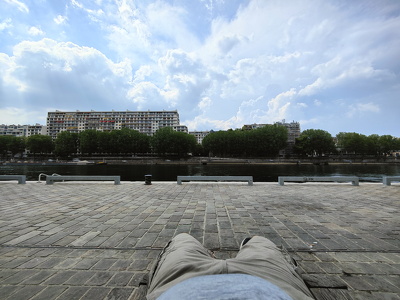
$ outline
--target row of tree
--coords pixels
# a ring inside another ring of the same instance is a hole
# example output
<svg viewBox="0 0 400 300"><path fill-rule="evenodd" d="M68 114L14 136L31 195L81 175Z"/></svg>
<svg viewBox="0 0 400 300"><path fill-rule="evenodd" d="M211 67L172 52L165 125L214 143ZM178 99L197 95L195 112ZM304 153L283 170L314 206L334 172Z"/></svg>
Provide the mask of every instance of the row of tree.
<svg viewBox="0 0 400 300"><path fill-rule="evenodd" d="M186 133L173 131L170 127L160 128L152 137L127 128L105 132L93 130L86 130L80 133L61 132L53 142L51 136L39 135L34 135L27 138L11 136L0 136L0 155L4 157L10 154L13 156L28 149L32 155L54 154L59 157L66 157L79 154L88 156L95 155L132 155L140 153L155 153L162 156L173 154L181 157L191 153L205 155L211 154L223 157L270 157L277 156L280 150L287 146L288 132L286 127L278 125L268 125L264 127L252 130L232 130L212 132L203 139L202 145L198 145L194 136ZM387 135L380 136L375 134L368 136L356 133L340 133L334 138L326 131L318 129L310 129L302 132L296 140L293 150L295 154L300 155L318 156L341 153L346 154L384 156L388 155L393 150L400 150L400 139Z"/></svg>
<svg viewBox="0 0 400 300"><path fill-rule="evenodd" d="M294 149L295 153L314 156L320 156L330 154L343 154L347 155L351 154L358 155L362 155L385 156L389 155L392 150L400 150L400 139L389 135L380 136L376 134L370 135L368 136L356 133L342 132L338 134L333 138L327 131L315 129L310 129L302 132L299 138L296 139L295 147Z"/></svg>
<svg viewBox="0 0 400 300"><path fill-rule="evenodd" d="M286 127L277 125L268 125L261 128L250 130L233 130L213 132L207 135L203 140L202 144L205 152L208 153L210 152L214 155L225 157L255 157L276 156L280 152L278 151L286 147L288 136L288 131Z"/></svg>
<svg viewBox="0 0 400 300"><path fill-rule="evenodd" d="M91 156L96 154L119 155L134 155L138 153L146 153L153 152L160 155L173 154L183 156L196 150L196 140L194 136L181 132L172 131L172 128L166 127L159 130L151 137L134 130L126 128L105 132L93 130L86 130L79 133L73 133L68 131L60 132L54 142L50 136L42 135L32 135L27 138L11 136L0 136L0 155L5 157L9 154L14 155L21 153L26 149L34 156L39 154L46 155L53 153L59 157L66 157L78 154Z"/></svg>

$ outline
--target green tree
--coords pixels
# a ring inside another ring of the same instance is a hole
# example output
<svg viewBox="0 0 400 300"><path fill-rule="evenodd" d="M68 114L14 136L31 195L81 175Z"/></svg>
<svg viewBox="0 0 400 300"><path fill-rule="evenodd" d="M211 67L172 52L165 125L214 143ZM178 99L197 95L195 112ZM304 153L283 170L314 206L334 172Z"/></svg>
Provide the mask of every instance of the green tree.
<svg viewBox="0 0 400 300"><path fill-rule="evenodd" d="M63 131L58 134L56 139L55 142L55 151L56 155L63 157L67 157L76 153L78 148L79 135L76 133L72 133L68 131Z"/></svg>
<svg viewBox="0 0 400 300"><path fill-rule="evenodd" d="M380 154L379 137L380 139L379 135L375 134L371 134L373 135L369 135L366 139L366 154L371 155L379 156Z"/></svg>
<svg viewBox="0 0 400 300"><path fill-rule="evenodd" d="M107 154L108 153L112 153L113 151L113 147L112 143L111 136L110 132L106 132L100 131L97 133L98 143L98 149L99 153Z"/></svg>
<svg viewBox="0 0 400 300"><path fill-rule="evenodd" d="M97 131L93 129L88 129L90 130L85 130L79 133L79 147L81 154L85 153L89 155L90 156L94 153L99 152L99 144L98 131Z"/></svg>
<svg viewBox="0 0 400 300"><path fill-rule="evenodd" d="M219 156L244 157L265 157L277 155L281 149L285 147L287 143L288 132L286 127L277 125L268 125L261 128L250 130L233 130L213 132L207 135L203 140L202 144L205 151Z"/></svg>
<svg viewBox="0 0 400 300"><path fill-rule="evenodd" d="M190 152L194 151L196 144L196 140L194 136L186 133L174 131L171 127L163 127L158 130L153 136L151 140L151 144L153 148L153 151L159 155L164 156L168 154L176 154L181 157L185 155Z"/></svg>
<svg viewBox="0 0 400 300"><path fill-rule="evenodd" d="M335 152L335 147L333 139L330 133L326 131L318 129L309 129L302 132L300 136L296 140L295 148L298 153L310 155L315 156L322 156L323 154L327 154Z"/></svg>
<svg viewBox="0 0 400 300"><path fill-rule="evenodd" d="M366 154L368 151L368 140L367 136L353 132L341 132L336 136L337 140L337 145L340 149L342 152L358 154Z"/></svg>
<svg viewBox="0 0 400 300"><path fill-rule="evenodd" d="M8 153L8 147L9 141L11 137L12 136L0 136L0 154L1 156L6 158Z"/></svg>
<svg viewBox="0 0 400 300"><path fill-rule="evenodd" d="M148 136L137 131L132 129L124 128L116 132L116 143L118 146L120 154L121 153L127 154L130 153L134 154L139 153L144 153L149 151L149 140L150 140Z"/></svg>
<svg viewBox="0 0 400 300"><path fill-rule="evenodd" d="M26 145L28 150L34 155L38 153L47 153L45 154L51 153L54 149L54 145L53 141L51 137L46 135L32 135L27 138L27 140Z"/></svg>
<svg viewBox="0 0 400 300"><path fill-rule="evenodd" d="M379 137L379 141L380 153L384 156L389 155L392 150L396 150L397 146L397 143L396 138L390 135L384 135Z"/></svg>
<svg viewBox="0 0 400 300"><path fill-rule="evenodd" d="M279 154L279 150L285 148L287 144L288 132L286 127L278 125L266 125L266 126L253 130L249 131L248 133L252 141L247 143L248 151L253 151L253 156L263 156L261 157L270 156L275 156Z"/></svg>
<svg viewBox="0 0 400 300"><path fill-rule="evenodd" d="M23 153L25 149L26 145L25 139L26 138L22 137L11 136L8 142L7 146L9 153L10 151L13 157L17 154L19 153Z"/></svg>

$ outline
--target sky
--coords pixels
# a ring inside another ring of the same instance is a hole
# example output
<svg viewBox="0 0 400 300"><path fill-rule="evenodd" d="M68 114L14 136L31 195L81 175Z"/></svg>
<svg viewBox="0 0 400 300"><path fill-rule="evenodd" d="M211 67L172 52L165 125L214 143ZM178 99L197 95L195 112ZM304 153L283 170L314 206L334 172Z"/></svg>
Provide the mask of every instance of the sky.
<svg viewBox="0 0 400 300"><path fill-rule="evenodd" d="M334 135L343 132L400 136L400 0L134 0L0 0L0 124L46 124L47 111L178 110L181 124L188 126L189 131L200 130L222 130L240 128L245 124L271 124L282 120L300 122L301 129L323 129Z"/></svg>

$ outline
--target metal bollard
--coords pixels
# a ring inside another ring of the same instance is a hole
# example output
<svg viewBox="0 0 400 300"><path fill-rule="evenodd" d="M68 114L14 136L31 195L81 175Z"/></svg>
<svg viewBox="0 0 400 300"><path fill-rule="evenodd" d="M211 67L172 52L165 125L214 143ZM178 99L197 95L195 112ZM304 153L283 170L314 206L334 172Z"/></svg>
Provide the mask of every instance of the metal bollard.
<svg viewBox="0 0 400 300"><path fill-rule="evenodd" d="M152 183L151 184L152 175L145 175L145 185L151 185Z"/></svg>

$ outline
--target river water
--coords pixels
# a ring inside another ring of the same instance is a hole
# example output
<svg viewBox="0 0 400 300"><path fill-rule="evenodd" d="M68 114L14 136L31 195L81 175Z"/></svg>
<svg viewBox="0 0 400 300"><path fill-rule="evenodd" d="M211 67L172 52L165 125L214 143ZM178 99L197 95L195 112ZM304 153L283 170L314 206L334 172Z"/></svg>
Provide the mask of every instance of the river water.
<svg viewBox="0 0 400 300"><path fill-rule="evenodd" d="M352 175L360 177L360 181L375 182L381 181L383 175L392 176L400 176L400 164L341 164L321 165L303 164L305 165L253 164L206 164L208 165L196 164L189 165L181 164L168 164L114 165L108 165L0 165L0 175L9 174L17 174L26 175L28 180L38 180L39 174L43 173L49 175L55 173L62 175L120 175L122 181L144 181L144 176L148 174L152 175L152 181L176 181L177 175L242 175L253 176L254 182L274 182L278 181L278 176L337 176L341 175L348 176Z"/></svg>

